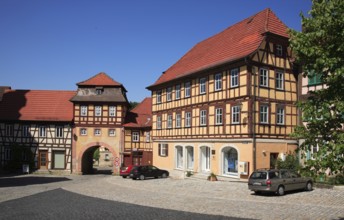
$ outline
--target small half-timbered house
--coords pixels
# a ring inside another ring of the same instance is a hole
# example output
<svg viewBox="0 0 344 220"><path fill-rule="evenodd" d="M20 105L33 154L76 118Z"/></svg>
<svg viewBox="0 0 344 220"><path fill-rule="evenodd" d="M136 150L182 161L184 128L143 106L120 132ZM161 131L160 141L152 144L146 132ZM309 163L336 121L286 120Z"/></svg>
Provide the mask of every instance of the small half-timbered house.
<svg viewBox="0 0 344 220"><path fill-rule="evenodd" d="M133 165L148 165L153 163L152 140L151 141L152 117L152 99L147 97L127 114L126 122L123 126L125 135L124 142L124 148L122 161L124 166Z"/></svg>
<svg viewBox="0 0 344 220"><path fill-rule="evenodd" d="M105 73L102 72L90 78L77 84L78 87L76 95L71 100L74 105L74 113L73 150L73 173L91 173L93 168L93 153L98 148L105 149L111 153L110 159L113 165L112 169L114 174L118 174L121 163L120 152L122 152L123 144L122 142L124 137L123 131L123 127L128 109L129 104L126 95L126 90L123 85L114 80Z"/></svg>
<svg viewBox="0 0 344 220"><path fill-rule="evenodd" d="M75 95L75 91L54 91L32 90L13 90L9 87L0 87L0 156L1 168L12 170L20 169L19 165L26 164L30 165L30 170L37 170L41 172L47 172L51 170L64 173L70 173L72 166L72 145L73 113L73 105L69 100Z"/></svg>
<svg viewBox="0 0 344 220"><path fill-rule="evenodd" d="M187 171L207 175L212 172L221 177L247 178L254 169L272 167L277 158L284 158L286 154L295 150L299 144L289 136L297 124L297 110L295 104L297 100L297 71L294 71L292 53L289 47L288 27L268 8L233 25L221 32L197 44L159 77L156 82L147 88L152 91L152 120L153 156L155 165L181 174Z"/></svg>

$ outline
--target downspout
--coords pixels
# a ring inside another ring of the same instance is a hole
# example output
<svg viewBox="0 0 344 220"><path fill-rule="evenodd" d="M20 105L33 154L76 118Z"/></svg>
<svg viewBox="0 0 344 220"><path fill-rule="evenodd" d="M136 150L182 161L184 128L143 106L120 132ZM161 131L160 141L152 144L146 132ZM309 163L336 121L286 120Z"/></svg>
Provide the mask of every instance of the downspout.
<svg viewBox="0 0 344 220"><path fill-rule="evenodd" d="M252 110L253 114L252 121L252 130L253 148L253 171L256 170L256 135L256 76L255 78L256 72L256 68L254 67L252 67L252 74L254 82L253 100L253 106Z"/></svg>

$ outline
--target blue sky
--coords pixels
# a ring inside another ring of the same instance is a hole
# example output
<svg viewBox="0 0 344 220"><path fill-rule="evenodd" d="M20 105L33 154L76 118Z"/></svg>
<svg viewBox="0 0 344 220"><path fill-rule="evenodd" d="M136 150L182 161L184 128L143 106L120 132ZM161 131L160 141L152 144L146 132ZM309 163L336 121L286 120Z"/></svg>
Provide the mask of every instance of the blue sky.
<svg viewBox="0 0 344 220"><path fill-rule="evenodd" d="M105 72L115 80L123 84L126 88L129 101L140 101L151 94L145 88L155 82L162 72L166 70L197 43L258 12L269 7L288 26L296 30L301 30L301 23L300 12L306 14L311 8L311 0L93 0L0 0L0 85L10 86L14 89L56 90L77 90L76 83L83 81L101 72Z"/></svg>

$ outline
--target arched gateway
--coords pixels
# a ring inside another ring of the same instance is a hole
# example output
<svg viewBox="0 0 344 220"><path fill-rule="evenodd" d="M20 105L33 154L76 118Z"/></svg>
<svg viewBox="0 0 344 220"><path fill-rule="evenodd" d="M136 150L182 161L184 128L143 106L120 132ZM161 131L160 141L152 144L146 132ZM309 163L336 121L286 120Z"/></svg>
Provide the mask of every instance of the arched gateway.
<svg viewBox="0 0 344 220"><path fill-rule="evenodd" d="M93 163L94 165L93 155L94 153L97 149L102 147L107 149L111 155L110 154L108 158L105 159L109 160L110 164L111 164L110 168L111 168L113 174L118 174L119 170L120 163L120 159L118 153L114 147L102 142L93 142L82 148L78 154L78 158L76 158L77 163L76 172L84 174L89 174L93 173Z"/></svg>

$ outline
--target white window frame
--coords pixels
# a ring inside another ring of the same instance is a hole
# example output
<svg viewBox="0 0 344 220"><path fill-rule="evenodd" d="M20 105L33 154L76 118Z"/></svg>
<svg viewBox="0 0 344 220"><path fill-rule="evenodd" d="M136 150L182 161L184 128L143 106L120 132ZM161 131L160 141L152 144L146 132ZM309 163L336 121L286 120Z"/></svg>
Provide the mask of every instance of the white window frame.
<svg viewBox="0 0 344 220"><path fill-rule="evenodd" d="M9 136L13 136L14 128L13 124L6 124L5 128L6 126L6 133L5 131L6 136L11 137Z"/></svg>
<svg viewBox="0 0 344 220"><path fill-rule="evenodd" d="M207 124L207 110L201 110L200 113L200 126L206 126Z"/></svg>
<svg viewBox="0 0 344 220"><path fill-rule="evenodd" d="M39 137L46 137L46 126L39 126Z"/></svg>
<svg viewBox="0 0 344 220"><path fill-rule="evenodd" d="M173 115L168 115L167 118L167 128L172 128L173 124L172 126L173 122Z"/></svg>
<svg viewBox="0 0 344 220"><path fill-rule="evenodd" d="M132 142L139 142L140 140L140 133L136 131L133 131L132 134Z"/></svg>
<svg viewBox="0 0 344 220"><path fill-rule="evenodd" d="M185 98L191 97L191 82L185 82L184 89L185 87Z"/></svg>
<svg viewBox="0 0 344 220"><path fill-rule="evenodd" d="M265 68L261 68L260 70L259 79L259 85L264 87L268 87L269 85L269 71L266 69Z"/></svg>
<svg viewBox="0 0 344 220"><path fill-rule="evenodd" d="M157 149L160 149L159 154L159 156L166 157L167 156L168 144L159 144L159 148Z"/></svg>
<svg viewBox="0 0 344 220"><path fill-rule="evenodd" d="M223 108L216 108L215 111L215 121L216 119L215 124L218 125L222 125L223 123Z"/></svg>
<svg viewBox="0 0 344 220"><path fill-rule="evenodd" d="M64 127L62 126L56 126L55 129L55 137L58 138L63 138L64 136Z"/></svg>
<svg viewBox="0 0 344 220"><path fill-rule="evenodd" d="M28 125L22 125L22 137L29 137L30 135L30 126Z"/></svg>
<svg viewBox="0 0 344 220"><path fill-rule="evenodd" d="M103 93L103 89L97 88L96 89L96 95L101 95Z"/></svg>
<svg viewBox="0 0 344 220"><path fill-rule="evenodd" d="M232 118L231 118L232 120L232 124L239 124L240 122L240 106L232 106Z"/></svg>
<svg viewBox="0 0 344 220"><path fill-rule="evenodd" d="M88 106L84 105L81 105L80 108L80 116L87 116L88 114Z"/></svg>
<svg viewBox="0 0 344 220"><path fill-rule="evenodd" d="M191 112L185 112L185 127L191 127Z"/></svg>
<svg viewBox="0 0 344 220"><path fill-rule="evenodd" d="M276 55L281 57L282 55L283 57L283 46L279 44L276 44Z"/></svg>
<svg viewBox="0 0 344 220"><path fill-rule="evenodd" d="M94 107L95 111L95 116L97 117L101 117L102 115L102 106L100 106L98 105Z"/></svg>
<svg viewBox="0 0 344 220"><path fill-rule="evenodd" d="M178 113L176 115L176 128L180 128L181 126L181 115L182 114Z"/></svg>
<svg viewBox="0 0 344 220"><path fill-rule="evenodd" d="M168 87L166 90L166 97L167 101L172 101L172 87Z"/></svg>
<svg viewBox="0 0 344 220"><path fill-rule="evenodd" d="M185 147L186 155L186 168L189 170L193 170L194 168L194 154L195 150L194 152L194 147L190 146L186 146L188 147Z"/></svg>
<svg viewBox="0 0 344 220"><path fill-rule="evenodd" d="M145 134L147 144L148 143L150 142L150 138L151 136L149 131L148 130Z"/></svg>
<svg viewBox="0 0 344 220"><path fill-rule="evenodd" d="M269 122L269 106L267 105L260 105L260 112L259 110L260 114L260 123L264 124L268 124Z"/></svg>
<svg viewBox="0 0 344 220"><path fill-rule="evenodd" d="M87 128L81 128L80 131L80 135L82 136L86 136L87 134Z"/></svg>
<svg viewBox="0 0 344 220"><path fill-rule="evenodd" d="M276 124L280 125L284 125L285 123L285 111L284 107L278 106L276 109Z"/></svg>
<svg viewBox="0 0 344 220"><path fill-rule="evenodd" d="M109 116L111 117L115 117L116 115L116 106L109 106Z"/></svg>
<svg viewBox="0 0 344 220"><path fill-rule="evenodd" d="M158 104L162 103L162 90L158 90L156 93L156 101Z"/></svg>
<svg viewBox="0 0 344 220"><path fill-rule="evenodd" d="M160 129L158 130L162 129L162 116L157 116L157 123L156 121L157 125L157 129Z"/></svg>
<svg viewBox="0 0 344 220"><path fill-rule="evenodd" d="M116 136L116 130L114 129L109 129L108 132L108 136L112 137Z"/></svg>
<svg viewBox="0 0 344 220"><path fill-rule="evenodd" d="M176 158L175 156L176 164L176 168L179 169L184 169L184 156L183 147L181 146L176 146L175 149Z"/></svg>
<svg viewBox="0 0 344 220"><path fill-rule="evenodd" d="M204 77L205 78L200 78L199 83L199 93L201 94L205 94L206 92L206 78Z"/></svg>
<svg viewBox="0 0 344 220"><path fill-rule="evenodd" d="M175 87L175 99L177 100L181 98L181 85L179 84L178 83Z"/></svg>
<svg viewBox="0 0 344 220"><path fill-rule="evenodd" d="M283 90L284 88L284 72L280 70L276 70L276 89L278 89Z"/></svg>
<svg viewBox="0 0 344 220"><path fill-rule="evenodd" d="M231 88L238 87L239 85L239 69L237 68L233 69L231 71L231 79L230 84L231 82Z"/></svg>
<svg viewBox="0 0 344 220"><path fill-rule="evenodd" d="M101 136L101 129L99 128L95 128L94 131L94 135L97 136Z"/></svg>
<svg viewBox="0 0 344 220"><path fill-rule="evenodd" d="M214 88L215 91L219 91L222 90L222 75L224 74L220 73L216 73L214 79L215 79Z"/></svg>

